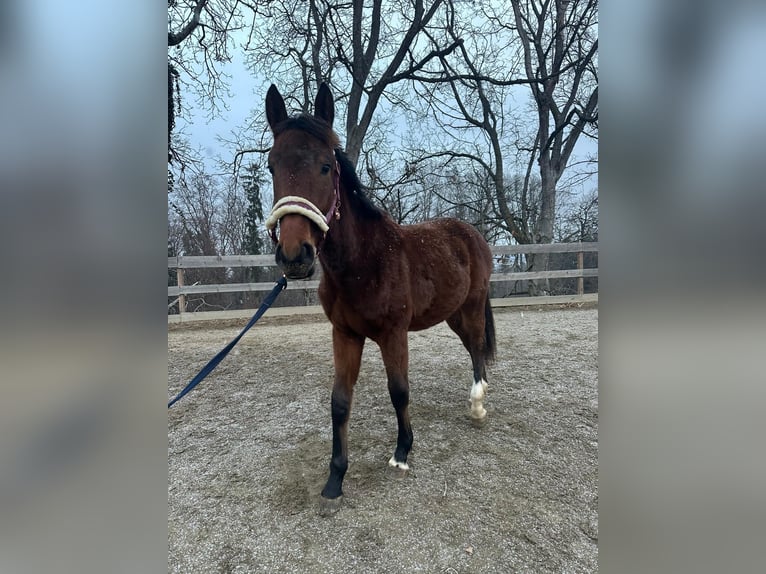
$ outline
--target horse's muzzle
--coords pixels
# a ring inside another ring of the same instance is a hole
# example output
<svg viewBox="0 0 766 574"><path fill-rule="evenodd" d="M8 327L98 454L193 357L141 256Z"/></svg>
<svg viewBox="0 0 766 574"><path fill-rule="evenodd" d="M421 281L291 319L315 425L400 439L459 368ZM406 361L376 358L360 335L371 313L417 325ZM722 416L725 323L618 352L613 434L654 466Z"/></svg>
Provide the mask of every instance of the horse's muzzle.
<svg viewBox="0 0 766 574"><path fill-rule="evenodd" d="M315 267L315 250L313 246L307 242L302 242L296 253L291 253L285 250L281 244L277 245L275 257L277 264L288 279L305 279L313 275Z"/></svg>

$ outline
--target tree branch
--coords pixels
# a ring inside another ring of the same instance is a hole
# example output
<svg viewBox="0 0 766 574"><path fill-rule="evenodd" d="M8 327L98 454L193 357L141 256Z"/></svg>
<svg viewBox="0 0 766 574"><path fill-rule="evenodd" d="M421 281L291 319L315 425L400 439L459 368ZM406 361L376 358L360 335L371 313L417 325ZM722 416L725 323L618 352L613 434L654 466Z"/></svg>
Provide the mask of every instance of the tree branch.
<svg viewBox="0 0 766 574"><path fill-rule="evenodd" d="M200 16L202 11L210 0L197 0L195 7L194 7L191 20L180 30L176 33L168 31L168 46L170 47L178 45L186 39L200 24Z"/></svg>

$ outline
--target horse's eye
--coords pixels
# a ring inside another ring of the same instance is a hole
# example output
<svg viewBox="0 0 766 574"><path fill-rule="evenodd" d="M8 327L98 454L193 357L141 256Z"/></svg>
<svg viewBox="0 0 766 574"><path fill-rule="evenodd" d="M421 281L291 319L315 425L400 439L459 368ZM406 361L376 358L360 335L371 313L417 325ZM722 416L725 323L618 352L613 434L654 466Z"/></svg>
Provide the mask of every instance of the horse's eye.
<svg viewBox="0 0 766 574"><path fill-rule="evenodd" d="M328 164L324 164L321 169L321 173L324 175L328 174L331 168L332 167Z"/></svg>

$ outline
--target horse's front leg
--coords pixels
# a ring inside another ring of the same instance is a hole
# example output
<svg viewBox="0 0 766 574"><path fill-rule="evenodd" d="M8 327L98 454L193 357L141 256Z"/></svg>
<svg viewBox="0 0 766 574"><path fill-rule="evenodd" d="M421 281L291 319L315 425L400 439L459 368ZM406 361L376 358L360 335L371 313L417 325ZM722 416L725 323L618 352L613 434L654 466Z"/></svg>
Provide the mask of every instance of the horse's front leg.
<svg viewBox="0 0 766 574"><path fill-rule="evenodd" d="M408 351L407 330L394 332L379 342L388 380L388 386L390 397L396 413L398 428L397 446L393 456L389 461L389 465L404 471L410 470L406 460L413 444L413 434L410 421L409 410Z"/></svg>
<svg viewBox="0 0 766 574"><path fill-rule="evenodd" d="M348 449L347 438L348 424L354 388L359 372L364 342L364 337L345 332L333 326L333 348L334 354L335 376L331 402L331 409L333 433L332 456L330 463L330 474L322 493L322 512L333 512L339 508L342 495L342 482L348 466Z"/></svg>

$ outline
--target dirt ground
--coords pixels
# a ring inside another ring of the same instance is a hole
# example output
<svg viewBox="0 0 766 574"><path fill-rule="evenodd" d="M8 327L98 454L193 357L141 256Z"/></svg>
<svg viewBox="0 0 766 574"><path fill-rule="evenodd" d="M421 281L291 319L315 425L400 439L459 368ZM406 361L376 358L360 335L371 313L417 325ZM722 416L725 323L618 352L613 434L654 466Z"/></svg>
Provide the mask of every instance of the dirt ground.
<svg viewBox="0 0 766 574"><path fill-rule="evenodd" d="M331 445L330 400L332 365L330 327L326 320L303 317L258 323L201 385L168 411L168 572L398 573L403 572L454 573L582 573L598 571L598 395L598 308L545 309L496 309L498 359L488 370L487 423L479 429L469 421L470 359L457 338L445 324L410 335L411 414L415 440L409 459L411 471L405 478L393 477L386 466L396 443L396 423L378 347L368 341L354 398L349 431L349 468L344 484L344 504L338 513L326 519L318 514L319 493L327 476ZM171 328L168 334L169 397L173 395L240 330L242 323Z"/></svg>

